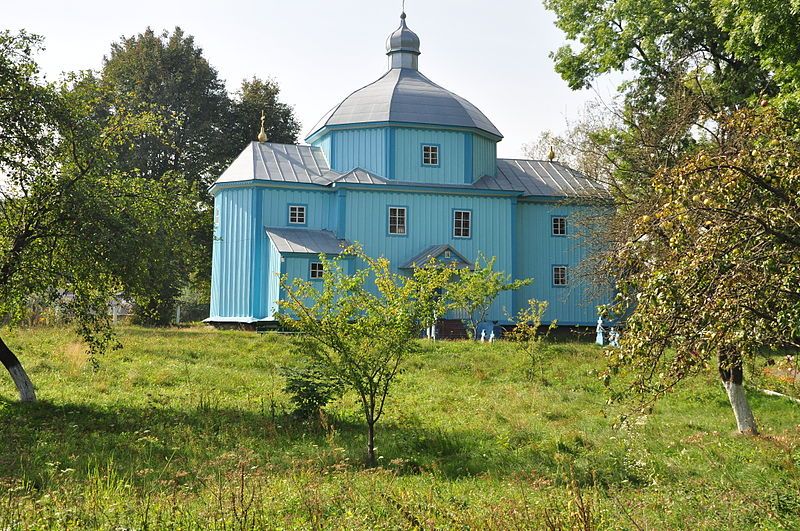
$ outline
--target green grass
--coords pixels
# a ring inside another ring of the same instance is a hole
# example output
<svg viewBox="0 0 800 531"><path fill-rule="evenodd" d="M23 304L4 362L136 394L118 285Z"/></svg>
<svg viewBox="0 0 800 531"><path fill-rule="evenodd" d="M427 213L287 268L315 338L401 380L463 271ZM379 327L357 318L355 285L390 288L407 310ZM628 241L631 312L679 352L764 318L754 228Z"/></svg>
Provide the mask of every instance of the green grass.
<svg viewBox="0 0 800 531"><path fill-rule="evenodd" d="M543 355L539 377L526 380L526 357L511 344L421 343L420 352L406 362L378 428L379 469L364 469L365 440L356 396L346 394L316 423L293 419L277 367L292 357L286 337L202 329L154 330L132 327L119 329L124 348L102 357L99 370L93 372L73 334L64 329L5 330L4 338L20 357L37 387L39 403L19 405L10 377L0 377L0 528L177 528L530 528L582 526L581 507L596 528L664 529L741 528L791 529L800 526L800 407L786 400L755 394L749 396L764 435L754 438L735 436L731 410L716 376L697 377L657 404L647 416L633 417L622 430L612 426L631 406L609 406L597 373L603 366L601 350L593 345L555 344Z"/></svg>

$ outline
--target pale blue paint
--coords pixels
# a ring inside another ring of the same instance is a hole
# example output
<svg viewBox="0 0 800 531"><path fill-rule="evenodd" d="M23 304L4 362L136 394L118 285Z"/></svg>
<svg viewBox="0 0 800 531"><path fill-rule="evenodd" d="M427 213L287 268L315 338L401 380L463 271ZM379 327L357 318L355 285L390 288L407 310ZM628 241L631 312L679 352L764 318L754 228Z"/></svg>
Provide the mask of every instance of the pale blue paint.
<svg viewBox="0 0 800 531"><path fill-rule="evenodd" d="M472 134L473 144L472 171L470 174L473 182L485 175L495 176L497 171L497 142L480 135Z"/></svg>
<svg viewBox="0 0 800 531"><path fill-rule="evenodd" d="M445 184L463 184L465 172L465 155L466 145L463 134L459 132L428 129L397 128L395 132L395 179L399 181ZM439 147L439 164L435 166L422 166L422 145L435 145Z"/></svg>
<svg viewBox="0 0 800 531"><path fill-rule="evenodd" d="M596 296L588 278L582 277L580 267L588 251L582 241L576 236L558 237L552 235L552 216L563 215L567 216L568 234L573 233L570 229L586 214L592 211L591 207L567 204L519 201L516 214L517 236L515 274L518 278L534 278L533 284L519 290L515 296L515 308L526 307L528 299L546 300L550 304L544 316L545 324L557 319L560 325L591 325L597 321L597 306L604 301ZM568 269L568 286L554 286L552 282L552 268L556 265L565 265Z"/></svg>

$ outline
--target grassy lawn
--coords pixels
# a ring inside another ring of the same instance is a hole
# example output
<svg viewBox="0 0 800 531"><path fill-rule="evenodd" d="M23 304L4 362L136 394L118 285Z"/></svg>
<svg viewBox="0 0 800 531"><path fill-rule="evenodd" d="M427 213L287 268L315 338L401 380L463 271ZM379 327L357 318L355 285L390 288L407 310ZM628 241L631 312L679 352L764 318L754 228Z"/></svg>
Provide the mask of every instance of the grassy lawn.
<svg viewBox="0 0 800 531"><path fill-rule="evenodd" d="M7 343L20 357L37 387L39 404L19 405L9 376L0 376L0 528L182 528L506 528L581 527L583 511L597 528L663 529L742 528L800 528L800 407L787 400L752 393L750 399L764 435L756 438L735 437L732 413L714 373L694 380L660 402L646 416L632 417L622 430L613 424L630 406L606 406L606 393L596 374L603 366L601 350L593 345L563 344L552 346L541 360L539 377L526 379L526 357L511 344L420 343L420 352L407 362L377 429L379 469L364 470L365 438L356 396L348 394L331 406L326 417L306 423L293 419L277 367L290 358L290 344L285 337L203 329L155 330L121 327L122 349L102 357L99 370L92 371L74 334L62 328L4 331Z"/></svg>

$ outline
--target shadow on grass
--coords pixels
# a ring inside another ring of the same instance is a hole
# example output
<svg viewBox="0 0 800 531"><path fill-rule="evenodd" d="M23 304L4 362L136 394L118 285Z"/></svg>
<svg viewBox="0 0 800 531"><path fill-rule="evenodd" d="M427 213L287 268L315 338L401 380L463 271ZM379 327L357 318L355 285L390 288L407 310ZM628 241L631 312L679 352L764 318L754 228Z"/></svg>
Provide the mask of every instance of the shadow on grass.
<svg viewBox="0 0 800 531"><path fill-rule="evenodd" d="M42 487L60 474L69 473L76 479L110 465L117 473L140 485L175 477L204 477L229 470L244 462L278 472L307 469L330 470L358 469L362 467L365 451L365 430L356 417L329 419L324 429L319 422L303 422L291 416L215 407L206 403L189 404L183 409L163 407L118 407L103 409L75 403L56 404L43 401L33 404L0 401L0 437L6 449L0 456L0 479L25 480ZM399 474L431 473L451 479L481 475L497 477L526 476L533 473L552 478L556 483L579 458L586 464L586 482L597 482L599 467L606 471L606 484L628 479L617 473L613 457L589 451L590 446L578 438L560 437L552 441L533 432L501 440L485 432L428 429L412 419L401 426L380 422L377 431L377 447L380 465Z"/></svg>

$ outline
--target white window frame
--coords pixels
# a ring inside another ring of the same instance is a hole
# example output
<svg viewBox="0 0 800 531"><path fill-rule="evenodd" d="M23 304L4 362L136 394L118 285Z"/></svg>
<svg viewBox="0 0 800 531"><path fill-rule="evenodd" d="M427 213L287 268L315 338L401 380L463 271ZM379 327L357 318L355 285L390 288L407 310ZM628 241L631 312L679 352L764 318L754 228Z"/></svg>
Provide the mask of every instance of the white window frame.
<svg viewBox="0 0 800 531"><path fill-rule="evenodd" d="M439 166L440 158L440 149L438 145L430 144L422 144L422 165L434 167Z"/></svg>
<svg viewBox="0 0 800 531"><path fill-rule="evenodd" d="M305 205L289 205L289 215L288 220L289 224L296 225L306 225L307 219L307 210ZM300 220L302 217L302 221Z"/></svg>
<svg viewBox="0 0 800 531"><path fill-rule="evenodd" d="M457 238L470 239L472 236L472 210L463 210L455 209L453 212L453 221L452 234L453 238ZM461 214L461 219L459 220L459 214ZM460 229L460 235L458 232Z"/></svg>
<svg viewBox="0 0 800 531"><path fill-rule="evenodd" d="M568 286L568 267L564 265L553 265L552 268L552 285L556 287L561 287Z"/></svg>
<svg viewBox="0 0 800 531"><path fill-rule="evenodd" d="M551 219L551 235L556 236L567 236L567 218L564 216L553 216Z"/></svg>
<svg viewBox="0 0 800 531"><path fill-rule="evenodd" d="M387 224L388 222L387 230L388 234L394 236L406 236L408 233L408 218L407 207L395 206L389 206L387 213Z"/></svg>
<svg viewBox="0 0 800 531"><path fill-rule="evenodd" d="M309 279L314 280L318 280L323 278L324 274L324 267L322 262L310 262L309 267Z"/></svg>

